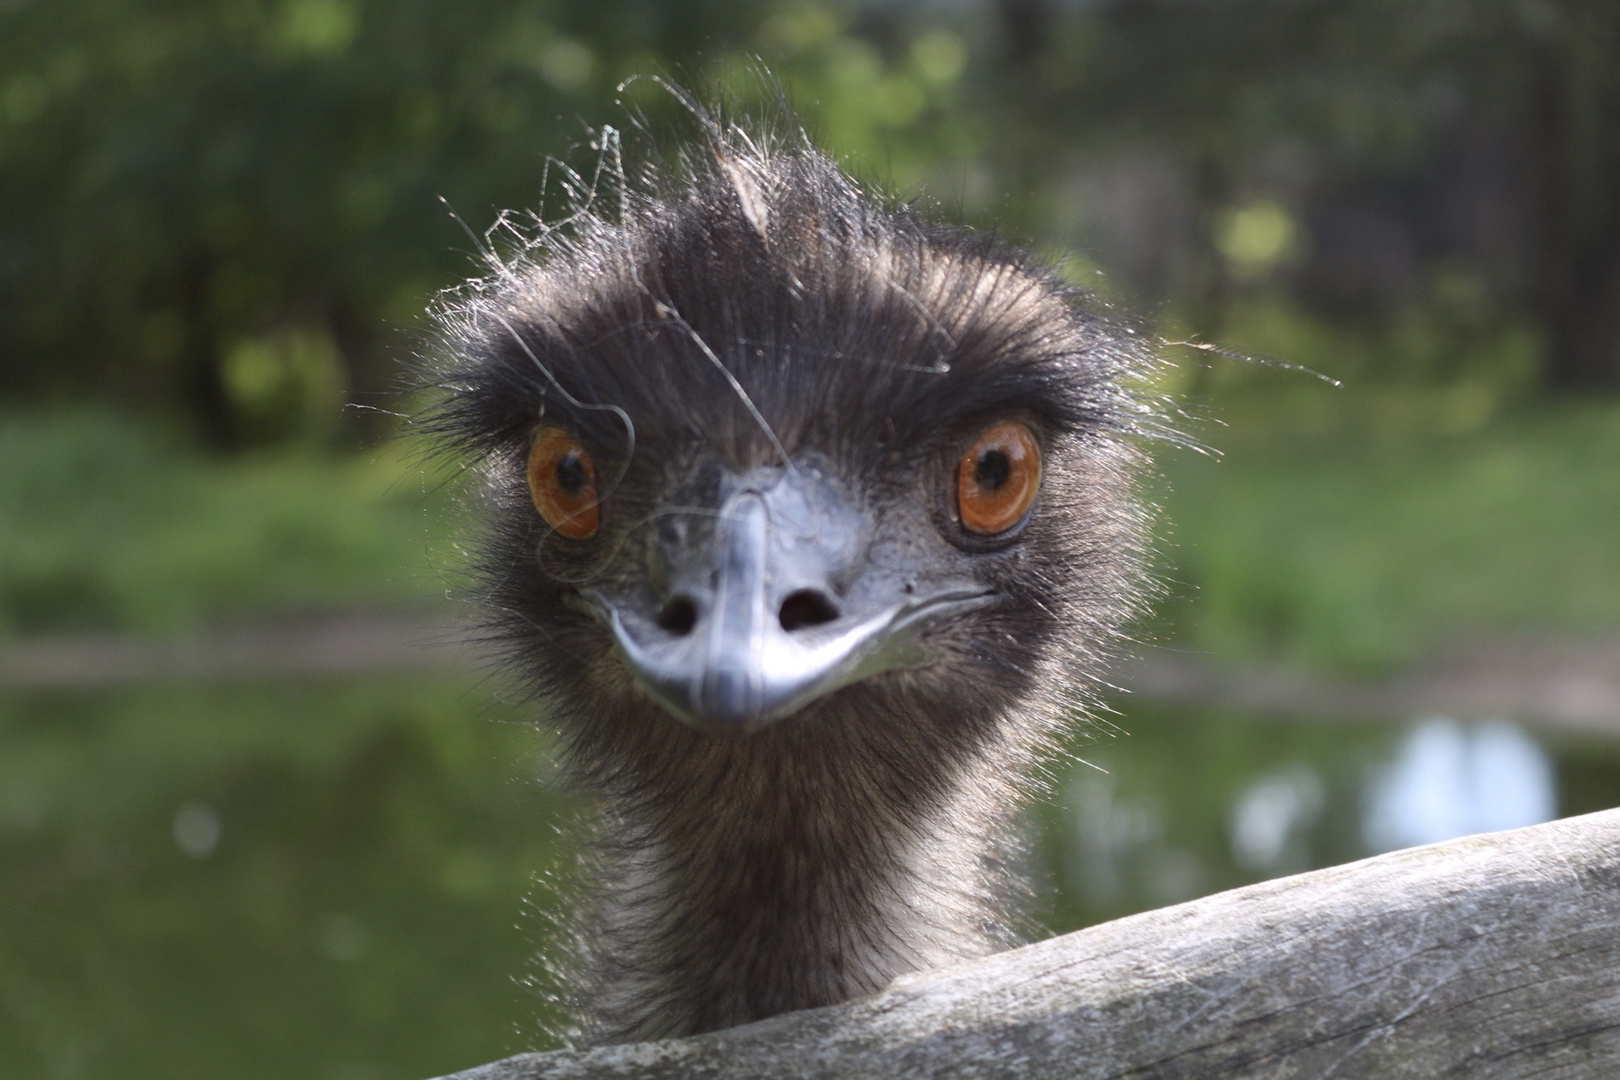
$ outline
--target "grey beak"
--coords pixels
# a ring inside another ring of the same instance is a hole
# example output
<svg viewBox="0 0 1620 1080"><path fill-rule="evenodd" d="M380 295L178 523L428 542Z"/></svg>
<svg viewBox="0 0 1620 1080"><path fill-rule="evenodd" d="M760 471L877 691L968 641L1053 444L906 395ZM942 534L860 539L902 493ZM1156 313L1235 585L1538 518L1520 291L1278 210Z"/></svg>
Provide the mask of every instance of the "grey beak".
<svg viewBox="0 0 1620 1080"><path fill-rule="evenodd" d="M793 714L814 700L879 672L920 664L924 658L917 632L937 619L988 601L983 586L965 584L921 591L866 564L869 522L818 474L791 470L738 485L706 528L665 552L671 584L668 596L658 598L664 618L592 592L589 603L610 628L629 669L646 692L674 717L700 729L728 733L753 732ZM673 605L684 617L666 617Z"/></svg>

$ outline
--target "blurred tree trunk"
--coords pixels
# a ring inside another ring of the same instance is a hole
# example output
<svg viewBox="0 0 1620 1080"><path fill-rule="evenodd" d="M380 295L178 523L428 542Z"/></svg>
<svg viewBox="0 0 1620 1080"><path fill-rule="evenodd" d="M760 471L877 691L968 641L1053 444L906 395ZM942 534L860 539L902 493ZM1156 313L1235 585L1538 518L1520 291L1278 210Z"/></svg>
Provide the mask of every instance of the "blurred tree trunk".
<svg viewBox="0 0 1620 1080"><path fill-rule="evenodd" d="M1005 58L1015 66L1028 66L1043 52L1051 30L1051 15L1044 0L998 0L997 7L1005 44ZM1029 72L1014 72L1015 77L1030 78Z"/></svg>
<svg viewBox="0 0 1620 1080"><path fill-rule="evenodd" d="M1534 268L1535 298L1550 344L1546 382L1553 388L1620 387L1620 5L1603 0L1570 5L1560 42L1540 54L1531 119L1537 183L1538 254Z"/></svg>
<svg viewBox="0 0 1620 1080"><path fill-rule="evenodd" d="M324 323L336 343L342 366L344 408L340 425L343 435L367 440L381 437L388 428L389 410L402 390L397 358L387 347L387 332L377 326L374 310L361 307L348 297L336 295L327 302L324 313Z"/></svg>
<svg viewBox="0 0 1620 1080"><path fill-rule="evenodd" d="M209 301L208 290L214 266L212 258L201 249L187 261L181 289L181 308L184 314L185 335L180 360L185 396L198 436L213 449L233 449L238 441L238 433L223 376L219 344Z"/></svg>

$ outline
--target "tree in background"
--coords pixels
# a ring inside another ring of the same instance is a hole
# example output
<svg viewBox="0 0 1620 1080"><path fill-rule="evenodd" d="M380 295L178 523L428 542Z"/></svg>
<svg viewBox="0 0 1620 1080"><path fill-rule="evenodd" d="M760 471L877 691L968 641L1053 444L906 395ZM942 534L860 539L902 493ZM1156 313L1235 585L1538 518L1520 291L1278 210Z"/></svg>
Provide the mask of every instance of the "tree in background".
<svg viewBox="0 0 1620 1080"><path fill-rule="evenodd" d="M1065 269L1101 283L1179 331L1311 363L1399 376L1539 379L1555 387L1620 385L1620 9L1605 0L1237 0L987 1L977 4L605 0L589 3L397 0L0 0L0 387L31 399L98 396L182 413L213 444L228 446L330 430L342 400L370 401L385 389L430 297L469 272L474 245L437 208L440 196L478 233L504 208L537 206L547 158L641 112L658 128L679 110L647 79L616 89L631 74L666 73L700 89L719 83L743 99L765 92L750 59L763 58L826 146L907 195L926 190L952 213L1076 250Z"/></svg>
<svg viewBox="0 0 1620 1080"><path fill-rule="evenodd" d="M412 0L98 0L69 4L12 1L0 33L0 264L6 389L36 395L100 394L157 405L178 401L211 441L226 445L289 434L288 425L334 415L342 392L374 392L389 384L390 357L432 293L467 272L470 243L446 223L439 196L481 229L501 206L535 204L547 153L584 134L582 120L606 115L620 66L693 52L725 12L722 5L673 12L655 5L530 3L479 0L453 5Z"/></svg>
<svg viewBox="0 0 1620 1080"><path fill-rule="evenodd" d="M1219 335L1259 295L1282 296L1331 325L1385 328L1372 351L1412 362L1430 353L1425 376L1490 364L1481 357L1530 332L1536 375L1550 387L1620 387L1620 7L1604 0L1379 0L1205 3L1188 0L1124 0L1079 6L1049 0L998 0L1003 47L998 73L983 84L1000 118L995 156L1016 160L1048 199L1045 225L1094 253L1143 301L1174 303L1195 332Z"/></svg>

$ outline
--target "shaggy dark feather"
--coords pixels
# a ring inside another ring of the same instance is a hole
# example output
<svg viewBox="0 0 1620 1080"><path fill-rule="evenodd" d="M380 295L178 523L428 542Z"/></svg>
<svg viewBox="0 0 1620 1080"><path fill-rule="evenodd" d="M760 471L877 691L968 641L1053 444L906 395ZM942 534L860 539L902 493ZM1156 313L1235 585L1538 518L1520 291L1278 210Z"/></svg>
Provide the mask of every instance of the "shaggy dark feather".
<svg viewBox="0 0 1620 1080"><path fill-rule="evenodd" d="M568 767L604 808L603 902L584 930L586 1035L598 1042L696 1033L874 992L900 974L992 951L1008 942L1003 837L1037 755L1078 715L1092 674L1140 599L1142 517L1132 485L1139 458L1129 439L1152 420L1121 386L1144 361L1130 337L1085 311L1052 273L982 235L930 225L865 193L799 136L762 149L738 130L714 126L682 178L625 194L614 217L584 211L445 303L440 404L428 425L486 471L490 527L480 560L484 600L506 649L562 731ZM888 574L971 578L989 599L922 632L918 657L830 692L750 734L719 732L680 722L643 692L591 596L665 603L663 549L716 526L728 479L788 472L815 477L865 516L864 562ZM1044 454L1045 478L1027 522L989 541L964 530L951 502L956 466L974 433L1010 417L1033 430ZM594 459L602 493L600 532L583 541L553 534L532 506L524 477L529 444L542 425L572 431Z"/></svg>

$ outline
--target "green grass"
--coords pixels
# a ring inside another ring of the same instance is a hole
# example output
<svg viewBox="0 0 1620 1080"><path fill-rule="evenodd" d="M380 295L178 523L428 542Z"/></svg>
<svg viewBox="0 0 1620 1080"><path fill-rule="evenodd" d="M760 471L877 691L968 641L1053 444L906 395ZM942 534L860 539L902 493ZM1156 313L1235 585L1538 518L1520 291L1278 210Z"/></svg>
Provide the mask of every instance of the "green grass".
<svg viewBox="0 0 1620 1080"><path fill-rule="evenodd" d="M452 557L445 498L438 481L411 464L412 447L392 442L366 454L335 455L301 447L215 460L169 442L151 428L107 413L65 412L0 416L0 608L0 634L82 631L179 632L223 621L293 616L319 610L384 607L435 597L445 586L433 560Z"/></svg>
<svg viewBox="0 0 1620 1080"><path fill-rule="evenodd" d="M1620 403L1539 403L1514 412L1450 422L1445 411L1457 402L1434 397L1426 410L1412 393L1397 400L1401 408L1325 388L1270 399L1251 395L1210 405L1227 425L1197 432L1223 454L1215 458L1177 450L1161 455L1166 523L1161 561L1175 593L1163 610L1163 637L1229 658L1270 657L1343 670L1388 670L1454 640L1499 635L1612 633L1620 629Z"/></svg>

